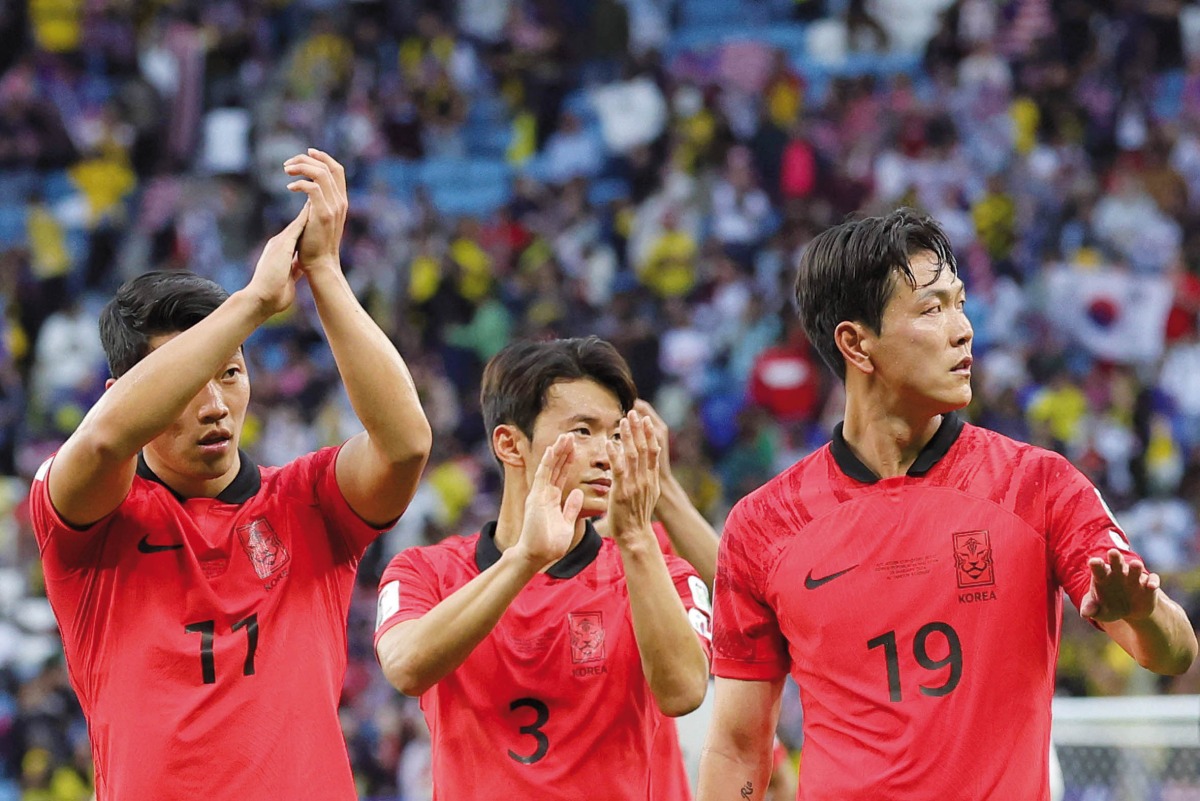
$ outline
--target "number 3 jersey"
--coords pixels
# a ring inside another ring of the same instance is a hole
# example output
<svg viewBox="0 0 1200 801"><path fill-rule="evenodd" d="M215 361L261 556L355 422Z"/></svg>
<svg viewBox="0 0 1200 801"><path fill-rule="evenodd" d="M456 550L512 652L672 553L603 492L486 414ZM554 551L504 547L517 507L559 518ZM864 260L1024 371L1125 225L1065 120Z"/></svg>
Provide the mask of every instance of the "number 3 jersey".
<svg viewBox="0 0 1200 801"><path fill-rule="evenodd" d="M348 801L357 798L336 710L347 660L347 617L357 561L377 532L353 513L337 486L334 465L337 450L330 447L279 468L259 468L243 453L238 476L217 498L180 499L141 462L126 500L110 515L82 531L66 525L51 505L45 479L53 463L42 465L31 489L32 518L42 556L48 594L62 633L71 681L88 720L99 801L150 799L173 801L314 798Z"/></svg>
<svg viewBox="0 0 1200 801"><path fill-rule="evenodd" d="M589 522L583 539L566 557L532 579L513 601L496 626L459 666L422 695L420 702L432 735L434 801L465 801L476 798L621 801L651 799L652 746L662 719L643 672L631 617L628 586L618 549L614 542L601 538ZM381 580L376 640L397 623L418 618L499 560L494 521L472 536L451 538L436 545L405 550L392 559ZM706 587L686 561L664 556L673 582L707 655L709 651L709 601Z"/></svg>
<svg viewBox="0 0 1200 801"><path fill-rule="evenodd" d="M1077 605L1091 586L1088 559L1118 547L1127 558L1137 558L1094 487L1063 457L963 423L951 413L905 476L880 480L853 455L838 427L832 441L738 503L727 521L719 552L714 619L714 674L739 680L773 680L790 671L801 689L805 735L799 799L806 801L1048 800L1050 709L1059 639L1063 588Z"/></svg>

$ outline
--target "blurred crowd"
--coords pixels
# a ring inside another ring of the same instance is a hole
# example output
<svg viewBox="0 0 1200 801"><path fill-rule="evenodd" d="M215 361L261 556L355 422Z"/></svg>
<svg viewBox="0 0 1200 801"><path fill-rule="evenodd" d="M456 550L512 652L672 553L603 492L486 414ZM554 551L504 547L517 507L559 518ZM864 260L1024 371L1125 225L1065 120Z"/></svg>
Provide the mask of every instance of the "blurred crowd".
<svg viewBox="0 0 1200 801"><path fill-rule="evenodd" d="M699 509L718 526L731 503L825 441L843 406L839 387L806 344L790 302L795 261L812 235L849 214L913 205L937 217L954 242L975 328L974 422L1066 454L1099 486L1134 543L1197 620L1200 598L1200 5L1176 0L466 0L21 0L0 8L0 801L73 801L91 794L87 734L68 684L24 506L29 478L98 397L108 376L96 329L97 311L122 281L147 269L192 269L233 290L243 285L264 241L297 211L281 162L313 145L346 164L352 199L342 259L351 284L409 362L435 432L434 454L410 511L367 555L350 623L350 659L341 717L363 797L428 798L428 744L418 710L384 684L371 653L375 580L396 550L473 530L498 506L497 483L478 410L480 367L512 337L597 334L613 341L631 364L639 389L671 424L673 466ZM357 430L310 300L298 304L247 343L254 393L243 444L260 463L278 464ZM1059 682L1061 693L1197 692L1198 674L1152 682L1107 640L1067 613Z"/></svg>

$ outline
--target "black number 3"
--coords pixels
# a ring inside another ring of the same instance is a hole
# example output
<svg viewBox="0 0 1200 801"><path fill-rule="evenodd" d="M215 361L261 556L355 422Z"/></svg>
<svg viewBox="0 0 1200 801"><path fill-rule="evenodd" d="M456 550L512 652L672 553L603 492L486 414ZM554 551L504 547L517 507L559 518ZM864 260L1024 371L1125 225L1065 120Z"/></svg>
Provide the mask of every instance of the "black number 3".
<svg viewBox="0 0 1200 801"><path fill-rule="evenodd" d="M537 744L533 753L528 755L521 755L509 749L508 754L514 760L526 765L535 763L546 756L549 746L549 738L540 730L547 722L549 718L549 709L543 701L535 698L520 698L513 701L510 705L510 710L514 712L519 709L525 707L533 709L536 716L533 722L518 729L519 733L532 736Z"/></svg>

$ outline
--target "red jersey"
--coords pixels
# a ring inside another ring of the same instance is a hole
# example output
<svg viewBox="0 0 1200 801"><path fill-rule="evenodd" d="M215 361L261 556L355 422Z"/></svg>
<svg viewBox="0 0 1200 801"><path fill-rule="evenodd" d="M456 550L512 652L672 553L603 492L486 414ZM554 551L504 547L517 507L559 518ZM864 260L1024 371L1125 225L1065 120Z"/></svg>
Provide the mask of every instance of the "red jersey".
<svg viewBox="0 0 1200 801"><path fill-rule="evenodd" d="M238 475L217 498L182 499L158 479L141 459L129 495L113 513L83 531L67 526L52 507L45 479L52 461L41 466L31 488L32 519L43 561L48 595L61 630L71 680L89 724L98 799L239 800L254 798L317 798L350 801L357 797L336 709L347 659L347 617L357 561L378 532L352 512L335 480L336 449L330 447L281 467L259 468L243 453Z"/></svg>
<svg viewBox="0 0 1200 801"><path fill-rule="evenodd" d="M420 702L431 732L435 801L453 801L498 794L506 798L572 801L585 797L605 801L650 800L651 749L662 718L644 675L634 634L624 570L616 543L602 538L589 523L584 538L566 557L532 579L511 604L495 627L460 666L422 695ZM382 576L376 639L399 622L419 618L501 558L494 540L495 523L490 523L479 533L401 552L390 563ZM667 556L666 563L694 628L709 654L709 616L703 582L683 559Z"/></svg>
<svg viewBox="0 0 1200 801"><path fill-rule="evenodd" d="M951 413L905 476L880 480L853 455L838 427L831 442L739 502L731 513L720 545L715 607L714 674L741 680L771 680L790 672L799 684L804 712L804 749L799 798L803 801L923 801L934 798L1047 800L1051 700L1060 631L1063 588L1077 605L1090 587L1089 558L1116 548L1137 559L1094 487L1061 456L964 423Z"/></svg>

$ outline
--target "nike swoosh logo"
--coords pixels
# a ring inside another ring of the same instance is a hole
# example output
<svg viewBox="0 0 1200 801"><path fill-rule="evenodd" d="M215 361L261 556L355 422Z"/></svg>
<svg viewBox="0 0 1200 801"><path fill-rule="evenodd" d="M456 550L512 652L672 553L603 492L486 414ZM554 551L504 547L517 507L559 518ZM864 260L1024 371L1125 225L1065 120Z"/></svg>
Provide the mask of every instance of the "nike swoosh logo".
<svg viewBox="0 0 1200 801"><path fill-rule="evenodd" d="M835 579L848 573L857 567L857 564L821 578L814 578L811 569L806 577L804 583L805 588L809 590L813 590Z"/></svg>
<svg viewBox="0 0 1200 801"><path fill-rule="evenodd" d="M144 554L149 554L175 550L181 549L185 546L181 543L179 544L159 545L151 544L148 540L148 535L141 537L137 545L138 551Z"/></svg>

